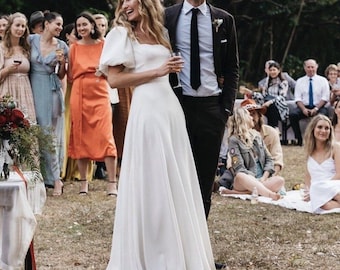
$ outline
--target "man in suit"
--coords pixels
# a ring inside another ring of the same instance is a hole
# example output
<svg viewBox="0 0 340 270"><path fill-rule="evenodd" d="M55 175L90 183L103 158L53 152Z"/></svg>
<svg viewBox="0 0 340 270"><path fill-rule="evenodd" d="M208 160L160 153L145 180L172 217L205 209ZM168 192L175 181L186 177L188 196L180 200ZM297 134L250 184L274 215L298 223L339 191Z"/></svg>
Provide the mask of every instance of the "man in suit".
<svg viewBox="0 0 340 270"><path fill-rule="evenodd" d="M232 112L236 96L239 73L239 65L236 30L233 16L227 12L207 4L205 0L185 0L181 3L170 7L165 10L165 26L168 30L173 51L179 51L184 61L184 66L180 74L182 89L180 100L185 114L187 127L197 171L205 212L207 219L210 211L212 189L218 162L220 147L227 119ZM222 269L223 265L216 264L216 269ZM170 78L173 86L172 78Z"/></svg>
<svg viewBox="0 0 340 270"><path fill-rule="evenodd" d="M222 138L226 122L233 109L236 94L239 75L238 51L237 47L235 23L233 17L225 11L207 4L205 0L185 0L184 2L170 7L165 10L165 25L168 30L173 51L179 50L184 61L184 66L180 74L180 78L183 90L181 100L186 119L188 132L191 143L198 174L206 216L208 218L211 202L212 185L214 180ZM200 82L195 86L191 85L191 31L192 8L198 9L197 16L199 53L199 61L192 64L200 67Z"/></svg>

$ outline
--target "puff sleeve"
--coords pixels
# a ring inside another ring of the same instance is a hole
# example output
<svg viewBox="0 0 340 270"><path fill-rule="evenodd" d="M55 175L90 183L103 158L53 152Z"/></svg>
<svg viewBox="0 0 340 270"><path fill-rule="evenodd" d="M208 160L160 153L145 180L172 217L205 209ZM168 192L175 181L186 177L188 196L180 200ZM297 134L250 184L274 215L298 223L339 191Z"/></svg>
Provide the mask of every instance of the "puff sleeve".
<svg viewBox="0 0 340 270"><path fill-rule="evenodd" d="M129 37L127 31L124 27L117 26L110 31L106 37L105 42L101 56L99 66L99 70L107 76L108 74L108 67L111 66L123 65L127 68L131 69L135 67L135 60L134 53L132 45L132 41Z"/></svg>

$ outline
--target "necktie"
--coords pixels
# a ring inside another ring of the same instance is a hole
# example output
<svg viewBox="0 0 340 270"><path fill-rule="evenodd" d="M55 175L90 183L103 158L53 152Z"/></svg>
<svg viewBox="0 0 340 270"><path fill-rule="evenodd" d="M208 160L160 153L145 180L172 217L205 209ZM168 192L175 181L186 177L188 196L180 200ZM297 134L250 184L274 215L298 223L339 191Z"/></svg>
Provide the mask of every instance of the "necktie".
<svg viewBox="0 0 340 270"><path fill-rule="evenodd" d="M314 107L313 95L313 91L312 78L310 78L309 81L309 105L310 107Z"/></svg>
<svg viewBox="0 0 340 270"><path fill-rule="evenodd" d="M200 75L200 68L199 47L198 33L197 18L197 14L199 10L200 9L194 8L192 9L191 28L191 36L190 67L190 73L191 87L196 90L198 89L201 84Z"/></svg>

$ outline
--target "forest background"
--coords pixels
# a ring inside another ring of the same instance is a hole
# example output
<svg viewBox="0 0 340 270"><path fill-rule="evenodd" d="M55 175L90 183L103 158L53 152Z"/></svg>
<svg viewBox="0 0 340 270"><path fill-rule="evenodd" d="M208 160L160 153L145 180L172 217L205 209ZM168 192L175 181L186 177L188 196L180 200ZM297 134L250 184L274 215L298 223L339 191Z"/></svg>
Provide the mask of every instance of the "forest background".
<svg viewBox="0 0 340 270"><path fill-rule="evenodd" d="M288 72L295 79L304 74L303 69L303 61L308 58L315 58L319 64L319 74L323 75L325 68L330 64L340 62L340 5L338 0L214 0L207 0L211 4L224 9L234 15L236 23L239 43L240 65L240 75L241 83L249 86L256 85L259 80L264 77L264 64L266 60L273 59L282 64L283 70ZM0 13L12 13L18 10L28 16L36 10L47 10L59 12L63 16L65 25L72 22L76 15L85 10L93 12L106 14L109 19L113 19L117 0L69 0L65 1L57 0L0 0ZM174 4L177 0L164 0L164 7Z"/></svg>

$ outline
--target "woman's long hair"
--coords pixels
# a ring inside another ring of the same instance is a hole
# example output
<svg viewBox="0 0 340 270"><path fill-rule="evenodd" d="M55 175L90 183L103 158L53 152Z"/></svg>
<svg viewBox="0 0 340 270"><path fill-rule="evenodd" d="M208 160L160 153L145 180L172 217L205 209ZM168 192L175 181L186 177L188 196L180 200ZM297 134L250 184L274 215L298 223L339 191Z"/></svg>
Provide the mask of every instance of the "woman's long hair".
<svg viewBox="0 0 340 270"><path fill-rule="evenodd" d="M275 61L270 63L269 63L268 67L268 71L271 67L274 67L278 69L279 71L278 76L277 76L281 81L281 83L284 79L285 81L285 76L283 75L281 67L279 63ZM269 74L268 83L267 87L269 87L270 83L274 78L271 78Z"/></svg>
<svg viewBox="0 0 340 270"><path fill-rule="evenodd" d="M227 137L235 136L247 146L252 147L255 136L256 131L250 127L250 124L249 124L252 120L250 115L248 111L244 108L240 107L240 108L235 109L233 114L228 120L228 132L229 136Z"/></svg>
<svg viewBox="0 0 340 270"><path fill-rule="evenodd" d="M15 12L17 13L11 14L8 18L8 24L6 29L5 32L3 43L3 45L6 51L5 54L6 57L9 57L13 55L13 45L11 41L11 28L16 18L23 18L26 22L25 30L23 35L19 40L19 46L22 47L23 53L27 58L29 58L30 52L30 46L27 40L28 38L29 33L29 29L27 23L27 19L25 15L19 12Z"/></svg>
<svg viewBox="0 0 340 270"><path fill-rule="evenodd" d="M334 111L334 113L332 117L332 126L334 127L338 124L339 120L337 115ZM334 110L336 109L339 104L340 100L338 97L336 100L337 101L335 101L333 106Z"/></svg>
<svg viewBox="0 0 340 270"><path fill-rule="evenodd" d="M314 131L319 121L323 120L327 122L329 124L330 130L330 134L325 144L325 148L326 152L330 155L332 151L332 146L334 142L334 133L332 124L330 119L326 116L321 114L317 114L317 115L313 117L307 126L304 137L305 146L306 158L307 158L312 154L315 149L316 145L316 140L314 135Z"/></svg>
<svg viewBox="0 0 340 270"><path fill-rule="evenodd" d="M155 39L157 43L164 46L170 50L171 48L169 41L167 38L163 24L164 18L164 9L159 0L138 0L139 5L138 10L141 17L141 30L146 33L148 33ZM115 14L114 26L122 26L126 28L130 37L136 39L134 32L135 22L128 22L125 12L122 7L124 0L119 0L117 6Z"/></svg>

